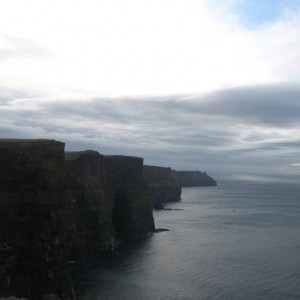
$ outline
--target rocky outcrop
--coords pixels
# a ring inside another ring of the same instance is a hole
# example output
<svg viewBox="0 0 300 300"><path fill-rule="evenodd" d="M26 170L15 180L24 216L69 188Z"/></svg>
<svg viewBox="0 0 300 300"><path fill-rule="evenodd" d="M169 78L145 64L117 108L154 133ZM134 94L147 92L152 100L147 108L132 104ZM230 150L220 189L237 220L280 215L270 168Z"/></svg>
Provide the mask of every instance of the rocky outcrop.
<svg viewBox="0 0 300 300"><path fill-rule="evenodd" d="M178 171L172 170L172 173L178 184L182 187L204 186L216 186L217 184L218 183L205 172L195 171Z"/></svg>
<svg viewBox="0 0 300 300"><path fill-rule="evenodd" d="M145 165L143 169L143 174L148 186L151 195L153 207L157 209L162 209L164 203L168 202L179 201L181 200L181 188L176 181L172 174L171 168L162 167L154 166L149 166Z"/></svg>
<svg viewBox="0 0 300 300"><path fill-rule="evenodd" d="M23 297L32 300L45 298L51 294L63 299L73 299L73 293L71 281L65 267L65 260L69 255L68 251L72 236L72 229L73 223L70 211L71 203L65 188L64 144L53 140L0 140L0 245L0 297L14 296L19 298Z"/></svg>

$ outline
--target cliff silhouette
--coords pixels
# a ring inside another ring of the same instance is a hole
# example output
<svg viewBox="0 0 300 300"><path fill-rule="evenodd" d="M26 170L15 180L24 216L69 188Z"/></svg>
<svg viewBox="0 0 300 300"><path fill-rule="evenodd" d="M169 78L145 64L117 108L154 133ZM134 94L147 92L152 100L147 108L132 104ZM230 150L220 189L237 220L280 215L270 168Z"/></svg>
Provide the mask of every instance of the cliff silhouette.
<svg viewBox="0 0 300 300"><path fill-rule="evenodd" d="M141 239L156 231L153 216L153 207L160 208L167 202L180 200L181 187L175 178L171 168L152 166L143 166L143 158L118 155L106 156L92 150L64 153L64 143L53 140L19 140L7 139L0 141L0 291L0 297L15 297L33 300L48 299L75 299L72 281L66 267L66 262L71 259L113 252L118 243L130 239Z"/></svg>
<svg viewBox="0 0 300 300"><path fill-rule="evenodd" d="M217 182L205 172L195 171L180 171L172 170L172 174L174 177L177 183L182 187L207 186L216 186Z"/></svg>

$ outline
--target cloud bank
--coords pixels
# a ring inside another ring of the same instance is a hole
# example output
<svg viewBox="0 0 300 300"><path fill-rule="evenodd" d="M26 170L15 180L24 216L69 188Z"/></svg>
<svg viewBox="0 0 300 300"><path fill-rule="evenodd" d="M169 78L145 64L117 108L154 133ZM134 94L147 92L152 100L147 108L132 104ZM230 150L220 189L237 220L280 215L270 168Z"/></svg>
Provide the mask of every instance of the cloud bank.
<svg viewBox="0 0 300 300"><path fill-rule="evenodd" d="M179 169L197 169L217 171L224 170L236 170L273 172L297 170L300 158L300 118L300 87L296 84L284 84L234 88L198 95L178 95L159 97L130 97L70 99L46 98L27 95L21 92L3 91L0 94L1 137L53 138L65 141L67 150L95 149L104 154L125 154L145 157L145 163L169 166Z"/></svg>

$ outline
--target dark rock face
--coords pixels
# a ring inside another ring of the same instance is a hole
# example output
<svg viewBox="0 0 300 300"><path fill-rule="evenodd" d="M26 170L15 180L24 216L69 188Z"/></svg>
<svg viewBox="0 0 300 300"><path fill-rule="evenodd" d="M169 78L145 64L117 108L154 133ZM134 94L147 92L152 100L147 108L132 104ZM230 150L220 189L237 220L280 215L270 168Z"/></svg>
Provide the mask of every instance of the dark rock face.
<svg viewBox="0 0 300 300"><path fill-rule="evenodd" d="M68 251L72 236L72 229L73 223L70 211L71 202L65 191L64 152L64 144L53 140L0 140L0 147L0 239L0 297L16 296L31 299L42 299L49 294L55 295L62 299L73 299L73 291L71 281L64 265L69 254Z"/></svg>
<svg viewBox="0 0 300 300"><path fill-rule="evenodd" d="M113 250L114 246L114 231L112 221L112 216L113 202L111 196L111 192L108 186L105 165L105 160L104 156L95 151L84 151L82 152L68 152L65 154L67 175L67 187L72 199L73 206L72 206L75 219L75 234L71 251L73 257L96 254L100 252Z"/></svg>
<svg viewBox="0 0 300 300"><path fill-rule="evenodd" d="M172 173L174 177L178 183L181 187L205 186L216 186L217 182L212 178L204 172L196 171L178 171L172 170Z"/></svg>
<svg viewBox="0 0 300 300"><path fill-rule="evenodd" d="M162 167L154 166L147 166L145 165L143 169L143 174L149 188L152 199L153 207L157 209L163 209L163 203L167 202L180 201L181 199L181 188L176 181L172 174L171 168Z"/></svg>
<svg viewBox="0 0 300 300"><path fill-rule="evenodd" d="M141 158L124 156L105 156L105 168L107 176L108 184L111 188L113 201L113 223L116 235L122 238L139 238L150 232L153 232L155 227L154 223L151 198L146 188L146 185L143 178L143 159Z"/></svg>
<svg viewBox="0 0 300 300"><path fill-rule="evenodd" d="M76 227L72 253L75 256L81 256L101 253L114 250L116 240L130 238L138 238L154 230L154 222L152 210L151 200L145 188L142 175L143 159L139 158L122 156L104 156L95 151L85 151L83 152L72 152L66 153L66 163L68 183L67 184L69 191L72 196Z"/></svg>
<svg viewBox="0 0 300 300"><path fill-rule="evenodd" d="M64 144L53 140L0 140L0 294L0 298L13 296L32 300L49 299L75 299L71 280L65 266L67 261L72 255L77 256L91 255L113 250L116 240L140 238L155 230L152 209L152 199L143 177L143 159L134 157L120 156L104 156L94 151L74 152L64 154Z"/></svg>

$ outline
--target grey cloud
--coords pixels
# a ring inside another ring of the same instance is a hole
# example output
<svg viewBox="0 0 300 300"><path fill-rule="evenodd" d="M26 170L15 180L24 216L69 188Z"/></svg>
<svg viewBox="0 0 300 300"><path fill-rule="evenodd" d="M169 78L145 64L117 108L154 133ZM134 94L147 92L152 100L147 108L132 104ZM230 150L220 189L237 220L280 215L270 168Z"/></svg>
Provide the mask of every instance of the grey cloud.
<svg viewBox="0 0 300 300"><path fill-rule="evenodd" d="M296 149L296 150L300 149L300 138L299 140L289 141L276 142L268 143L264 143L263 146L264 149L276 150L283 149Z"/></svg>
<svg viewBox="0 0 300 300"><path fill-rule="evenodd" d="M122 97L118 99L98 98L77 100L67 99L38 99L20 92L0 92L0 98L5 105L0 108L1 119L10 126L0 128L1 136L6 137L11 135L19 137L23 135L41 138L55 138L66 142L66 148L70 150L95 149L105 154L125 154L145 157L146 163L158 164L181 169L212 169L216 171L236 166L243 166L247 169L265 167L277 167L299 161L300 155L300 140L288 130L298 130L300 110L300 88L296 85L270 85L265 86L230 89L204 95L177 95L153 98L149 97L138 98ZM282 136L283 127L286 133Z"/></svg>
<svg viewBox="0 0 300 300"><path fill-rule="evenodd" d="M256 86L230 89L208 94L200 105L195 98L193 102L192 110L206 114L210 114L230 117L243 120L246 122L262 124L266 124L274 126L288 126L294 123L299 123L300 107L300 84L277 84L279 85Z"/></svg>
<svg viewBox="0 0 300 300"><path fill-rule="evenodd" d="M189 124L192 118L199 118L199 121L208 117L227 118L233 123L238 122L246 123L279 127L300 123L300 84L276 85L249 87L229 89L216 92L205 95L189 97L184 95L175 96L137 99L135 98L121 98L112 102L110 98L100 98L90 99L88 102L84 101L71 102L67 101L62 103L56 102L42 104L41 107L51 113L55 113L57 117L74 116L84 116L94 119L102 118L106 120L117 120L124 123L141 122L154 122L167 121L171 124L184 124L187 118Z"/></svg>
<svg viewBox="0 0 300 300"><path fill-rule="evenodd" d="M0 88L0 107L9 105L10 102L16 99L31 97L34 96L28 92L21 91L9 89L1 88L1 85Z"/></svg>

